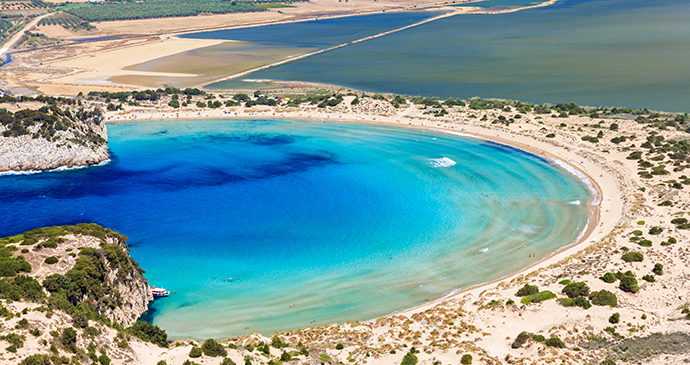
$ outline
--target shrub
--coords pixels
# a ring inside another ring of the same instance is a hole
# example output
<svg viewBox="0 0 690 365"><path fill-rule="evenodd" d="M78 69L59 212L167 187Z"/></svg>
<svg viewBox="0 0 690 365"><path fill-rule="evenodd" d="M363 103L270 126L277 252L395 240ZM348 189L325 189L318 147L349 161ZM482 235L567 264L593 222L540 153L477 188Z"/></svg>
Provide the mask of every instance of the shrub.
<svg viewBox="0 0 690 365"><path fill-rule="evenodd" d="M673 202L669 200L666 200L658 204L658 206L673 206Z"/></svg>
<svg viewBox="0 0 690 365"><path fill-rule="evenodd" d="M567 279L565 279L561 281L558 283L561 285L567 285L571 283L571 280Z"/></svg>
<svg viewBox="0 0 690 365"><path fill-rule="evenodd" d="M517 336L515 340L511 346L514 349L520 348L523 345L529 340L530 336L530 334L524 331Z"/></svg>
<svg viewBox="0 0 690 365"><path fill-rule="evenodd" d="M616 365L615 361L614 361L610 359L606 359L600 363L602 364L600 365Z"/></svg>
<svg viewBox="0 0 690 365"><path fill-rule="evenodd" d="M280 360L284 362L287 362L291 360L292 358L290 354L285 351L283 351L280 357Z"/></svg>
<svg viewBox="0 0 690 365"><path fill-rule="evenodd" d="M592 305L589 300L584 297L580 296L581 297L577 297L574 299L575 305L584 309L588 309L591 308Z"/></svg>
<svg viewBox="0 0 690 365"><path fill-rule="evenodd" d="M649 234L652 235L657 235L663 232L663 228L654 226L656 227L653 227L649 230Z"/></svg>
<svg viewBox="0 0 690 365"><path fill-rule="evenodd" d="M20 362L19 365L52 365L52 362L49 356L45 354L37 354L29 356Z"/></svg>
<svg viewBox="0 0 690 365"><path fill-rule="evenodd" d="M418 361L418 360L417 356L413 353L415 352L414 347L403 357L401 364L402 365L416 365Z"/></svg>
<svg viewBox="0 0 690 365"><path fill-rule="evenodd" d="M165 360L162 360L158 361L156 365L168 365L166 361Z"/></svg>
<svg viewBox="0 0 690 365"><path fill-rule="evenodd" d="M652 271L654 274L659 275L663 275L663 265L659 263L656 263Z"/></svg>
<svg viewBox="0 0 690 365"><path fill-rule="evenodd" d="M48 257L43 261L47 264L51 265L57 263L59 261L56 257L52 256Z"/></svg>
<svg viewBox="0 0 690 365"><path fill-rule="evenodd" d="M556 295L550 291L542 291L542 292L524 297L521 301L521 303L525 304L534 303L539 303L543 301L551 299L556 298Z"/></svg>
<svg viewBox="0 0 690 365"><path fill-rule="evenodd" d="M192 348L189 353L189 357L193 358L197 358L202 356L202 351L198 346L197 348L196 346Z"/></svg>
<svg viewBox="0 0 690 365"><path fill-rule="evenodd" d="M76 347L77 334L73 327L69 327L64 329L62 335L60 339L60 343L62 347L67 351L73 353L77 353L77 345Z"/></svg>
<svg viewBox="0 0 690 365"><path fill-rule="evenodd" d="M531 337L534 341L542 343L543 342L546 340L544 336L542 335L536 334L538 335L532 335Z"/></svg>
<svg viewBox="0 0 690 365"><path fill-rule="evenodd" d="M607 306L613 307L617 306L617 299L616 295L609 291L605 290L601 290L599 291L595 291L590 294L590 299L593 304L599 306L604 306L609 305Z"/></svg>
<svg viewBox="0 0 690 365"><path fill-rule="evenodd" d="M615 275L611 273L607 273L602 276L599 278L603 281L607 283L612 283L616 281L617 279Z"/></svg>
<svg viewBox="0 0 690 365"><path fill-rule="evenodd" d="M638 244L643 247L651 247L652 245L652 241L650 240L644 239L640 241L639 240Z"/></svg>
<svg viewBox="0 0 690 365"><path fill-rule="evenodd" d="M225 357L227 358L224 358L221 364L222 365L236 365L236 364L231 358Z"/></svg>
<svg viewBox="0 0 690 365"><path fill-rule="evenodd" d="M224 347L224 346L219 343L213 339L208 339L202 344L201 348L205 356L216 357L220 356L225 357L227 356L227 352Z"/></svg>
<svg viewBox="0 0 690 365"><path fill-rule="evenodd" d="M633 276L625 276L620 279L620 289L627 292L635 293L640 290L639 289L638 283L635 277Z"/></svg>
<svg viewBox="0 0 690 365"><path fill-rule="evenodd" d="M626 262L639 262L643 261L643 254L638 252L630 252L623 254L621 258Z"/></svg>
<svg viewBox="0 0 690 365"><path fill-rule="evenodd" d="M609 322L613 324L616 324L620 322L620 315L619 313L615 313L611 315L609 319Z"/></svg>
<svg viewBox="0 0 690 365"><path fill-rule="evenodd" d="M688 223L688 219L686 218L676 218L672 220L671 219L671 223L675 225L684 224Z"/></svg>
<svg viewBox="0 0 690 365"><path fill-rule="evenodd" d="M104 354L98 357L99 364L104 365L110 365L111 360L110 359L107 355Z"/></svg>
<svg viewBox="0 0 690 365"><path fill-rule="evenodd" d="M127 332L145 341L150 342L156 344L161 347L168 348L168 340L167 333L159 327L150 323L142 321L137 321L133 326L127 329Z"/></svg>
<svg viewBox="0 0 690 365"><path fill-rule="evenodd" d="M632 234L636 236L642 236L643 232L640 230L635 230L631 232L633 233Z"/></svg>
<svg viewBox="0 0 690 365"><path fill-rule="evenodd" d="M572 307L576 305L574 300L570 298L560 298L556 301L558 301L558 303L566 307Z"/></svg>
<svg viewBox="0 0 690 365"><path fill-rule="evenodd" d="M574 298L588 296L590 288L583 282L576 282L568 284L564 287L563 292L570 298Z"/></svg>
<svg viewBox="0 0 690 365"><path fill-rule="evenodd" d="M468 354L466 354L462 356L461 360L461 364L466 365L472 364L472 360L473 360L472 356Z"/></svg>
<svg viewBox="0 0 690 365"><path fill-rule="evenodd" d="M340 343L338 343L335 348L337 349L335 350L342 350L344 347L344 345Z"/></svg>
<svg viewBox="0 0 690 365"><path fill-rule="evenodd" d="M537 294L539 291L538 287L532 285L526 284L520 289L519 289L515 295L519 297L524 297L532 295Z"/></svg>
<svg viewBox="0 0 690 365"><path fill-rule="evenodd" d="M647 274L647 275L642 276L642 279L646 281L652 283L650 282L655 282L655 277L652 275Z"/></svg>
<svg viewBox="0 0 690 365"><path fill-rule="evenodd" d="M561 348L565 348L566 346L564 342L557 337L551 337L545 341L545 345L549 347Z"/></svg>

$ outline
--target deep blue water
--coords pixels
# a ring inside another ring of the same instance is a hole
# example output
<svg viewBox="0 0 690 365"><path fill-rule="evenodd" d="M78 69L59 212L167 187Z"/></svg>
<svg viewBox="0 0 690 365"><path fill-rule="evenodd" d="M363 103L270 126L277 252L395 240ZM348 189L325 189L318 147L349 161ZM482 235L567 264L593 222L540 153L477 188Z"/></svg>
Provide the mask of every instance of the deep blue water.
<svg viewBox="0 0 690 365"><path fill-rule="evenodd" d="M690 112L690 28L687 19L690 14L690 2L683 0L562 0L551 6L505 14L489 15L460 15L442 19L383 37L356 44L248 75L250 79L296 80L336 84L376 92L388 92L401 94L467 98L474 97L516 99L534 103L576 102L582 105L645 108L677 112ZM235 80L210 86L219 89L237 85ZM311 24L290 24L307 34Z"/></svg>
<svg viewBox="0 0 690 365"><path fill-rule="evenodd" d="M256 330L266 333L340 321L369 319L438 298L456 289L493 279L517 270L575 239L587 222L589 191L579 180L542 158L498 144L426 132L378 126L297 121L184 120L109 124L112 161L105 166L19 176L0 176L0 237L42 226L94 222L129 235L132 256L140 263L150 284L176 291L168 298L156 300L147 318L168 331L172 338L224 338Z"/></svg>

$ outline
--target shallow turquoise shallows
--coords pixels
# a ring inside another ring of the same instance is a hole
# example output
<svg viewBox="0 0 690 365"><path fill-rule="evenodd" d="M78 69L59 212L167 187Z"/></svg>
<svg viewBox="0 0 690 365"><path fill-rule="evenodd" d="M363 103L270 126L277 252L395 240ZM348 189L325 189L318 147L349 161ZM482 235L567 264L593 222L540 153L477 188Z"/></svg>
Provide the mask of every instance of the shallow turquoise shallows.
<svg viewBox="0 0 690 365"><path fill-rule="evenodd" d="M0 216L0 236L10 235L40 226L94 221L130 236L131 253L146 271L149 283L174 291L170 297L156 300L147 318L163 328L174 338L224 338L256 330L266 333L342 321L370 319L442 297L453 290L504 276L574 241L586 225L590 192L580 180L543 158L494 143L419 130L368 125L289 120L184 120L135 122L109 125L112 162L104 166L20 176L0 176Z"/></svg>

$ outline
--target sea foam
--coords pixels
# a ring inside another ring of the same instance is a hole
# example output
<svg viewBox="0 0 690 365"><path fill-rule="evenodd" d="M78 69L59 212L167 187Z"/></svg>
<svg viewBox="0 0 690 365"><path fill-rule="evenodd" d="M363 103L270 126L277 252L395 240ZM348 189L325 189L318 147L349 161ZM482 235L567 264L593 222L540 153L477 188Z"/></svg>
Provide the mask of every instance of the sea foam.
<svg viewBox="0 0 690 365"><path fill-rule="evenodd" d="M450 167L457 164L456 163L455 161L447 157L443 157L441 158L433 159L433 158L428 160L431 166L436 167Z"/></svg>

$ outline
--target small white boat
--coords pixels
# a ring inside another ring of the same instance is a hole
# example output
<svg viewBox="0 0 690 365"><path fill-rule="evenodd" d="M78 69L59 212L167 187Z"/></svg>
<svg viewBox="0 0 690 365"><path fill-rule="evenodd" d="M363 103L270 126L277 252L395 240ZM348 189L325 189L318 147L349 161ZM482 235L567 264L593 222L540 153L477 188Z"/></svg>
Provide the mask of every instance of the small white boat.
<svg viewBox="0 0 690 365"><path fill-rule="evenodd" d="M171 292L163 288L156 288L154 285L151 289L152 296L155 298L158 297L168 297L170 293Z"/></svg>

